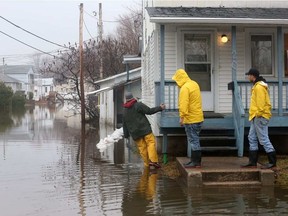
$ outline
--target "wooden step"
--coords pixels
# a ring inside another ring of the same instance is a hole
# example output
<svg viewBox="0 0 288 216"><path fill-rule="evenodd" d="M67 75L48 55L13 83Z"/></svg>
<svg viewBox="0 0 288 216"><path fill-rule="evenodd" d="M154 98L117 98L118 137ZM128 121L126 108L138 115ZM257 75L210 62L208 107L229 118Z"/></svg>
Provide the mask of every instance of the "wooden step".
<svg viewBox="0 0 288 216"><path fill-rule="evenodd" d="M240 181L242 182L236 181L230 181L226 182L203 182L203 185L206 186L261 186L261 182L259 181Z"/></svg>
<svg viewBox="0 0 288 216"><path fill-rule="evenodd" d="M200 136L200 140L207 141L212 141L227 140L235 140L237 139L233 136Z"/></svg>
<svg viewBox="0 0 288 216"><path fill-rule="evenodd" d="M223 150L228 151L237 150L239 149L235 146L201 146L201 150L204 151L216 151Z"/></svg>

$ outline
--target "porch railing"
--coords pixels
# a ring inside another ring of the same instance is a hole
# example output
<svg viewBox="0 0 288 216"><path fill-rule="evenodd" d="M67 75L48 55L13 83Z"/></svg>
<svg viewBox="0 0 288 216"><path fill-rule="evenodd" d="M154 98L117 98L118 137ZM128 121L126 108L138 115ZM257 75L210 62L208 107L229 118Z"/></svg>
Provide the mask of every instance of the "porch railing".
<svg viewBox="0 0 288 216"><path fill-rule="evenodd" d="M161 101L160 88L160 82L155 82L156 102L155 100L156 104L157 105L161 103L164 103L166 107L165 111L167 112L171 112L178 111L178 101L179 89L175 82L173 81L165 81L164 86L164 101Z"/></svg>
<svg viewBox="0 0 288 216"><path fill-rule="evenodd" d="M278 113L280 108L282 108L283 113L288 113L288 98L287 100L288 92L288 81L283 81L282 90L282 96L280 99L278 96L278 91L279 85L278 81L267 81L267 83L269 87L269 91L272 108L272 112L274 113ZM250 82L246 81L238 81L239 89L239 90L244 108L244 110L248 110L250 106L250 101L252 85ZM280 103L280 107L279 106Z"/></svg>

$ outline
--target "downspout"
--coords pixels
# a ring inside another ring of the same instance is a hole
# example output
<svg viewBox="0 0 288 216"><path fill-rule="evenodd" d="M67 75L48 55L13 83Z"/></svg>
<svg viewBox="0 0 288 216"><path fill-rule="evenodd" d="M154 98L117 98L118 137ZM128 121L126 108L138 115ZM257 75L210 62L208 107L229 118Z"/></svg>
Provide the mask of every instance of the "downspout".
<svg viewBox="0 0 288 216"><path fill-rule="evenodd" d="M127 76L126 80L127 78L126 82L128 83L130 78L129 75L130 70L129 72L130 68L129 67L129 63L126 63L126 68ZM130 85L129 83L127 86L127 91L130 91L131 90Z"/></svg>
<svg viewBox="0 0 288 216"><path fill-rule="evenodd" d="M283 116L283 68L284 70L283 66L284 60L283 62L284 50L284 43L283 32L283 28L280 26L278 26L277 29L277 59L278 77L278 114L279 116Z"/></svg>
<svg viewBox="0 0 288 216"><path fill-rule="evenodd" d="M164 58L165 54L165 27L162 23L162 25L160 25L160 57L161 55L160 62L161 67L160 70L160 103L164 103L165 99L164 97L165 85L165 62Z"/></svg>
<svg viewBox="0 0 288 216"><path fill-rule="evenodd" d="M237 80L237 59L236 42L236 26L232 26L231 33L232 31L231 35L232 47L232 80L233 82Z"/></svg>

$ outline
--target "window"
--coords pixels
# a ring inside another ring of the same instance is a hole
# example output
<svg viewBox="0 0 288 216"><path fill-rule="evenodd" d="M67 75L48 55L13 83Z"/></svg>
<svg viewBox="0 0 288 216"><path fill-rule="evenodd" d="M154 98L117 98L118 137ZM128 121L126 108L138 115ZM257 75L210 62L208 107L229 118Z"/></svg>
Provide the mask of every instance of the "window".
<svg viewBox="0 0 288 216"><path fill-rule="evenodd" d="M284 65L285 73L285 77L288 77L288 33L287 33L285 34L284 35Z"/></svg>
<svg viewBox="0 0 288 216"><path fill-rule="evenodd" d="M184 61L185 69L190 78L194 80L199 84L201 91L211 91L211 53L210 34L184 34Z"/></svg>
<svg viewBox="0 0 288 216"><path fill-rule="evenodd" d="M251 67L259 70L261 74L268 75L273 75L273 47L273 39L272 35L251 35Z"/></svg>

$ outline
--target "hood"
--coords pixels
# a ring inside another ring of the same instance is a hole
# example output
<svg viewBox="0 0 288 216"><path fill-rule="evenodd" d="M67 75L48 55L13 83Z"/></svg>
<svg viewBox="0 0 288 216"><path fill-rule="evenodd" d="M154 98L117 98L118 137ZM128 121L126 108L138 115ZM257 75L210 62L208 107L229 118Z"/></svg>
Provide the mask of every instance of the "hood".
<svg viewBox="0 0 288 216"><path fill-rule="evenodd" d="M266 79L261 76L259 77L254 81L254 85L259 84L267 88L268 88L268 84L266 83Z"/></svg>
<svg viewBox="0 0 288 216"><path fill-rule="evenodd" d="M186 82L190 80L190 79L185 70L183 69L178 69L172 78L172 80L174 80L180 88L181 87L186 83Z"/></svg>
<svg viewBox="0 0 288 216"><path fill-rule="evenodd" d="M129 108L133 107L133 106L137 101L137 100L133 98L133 99L130 100L123 104L124 109L125 108Z"/></svg>

